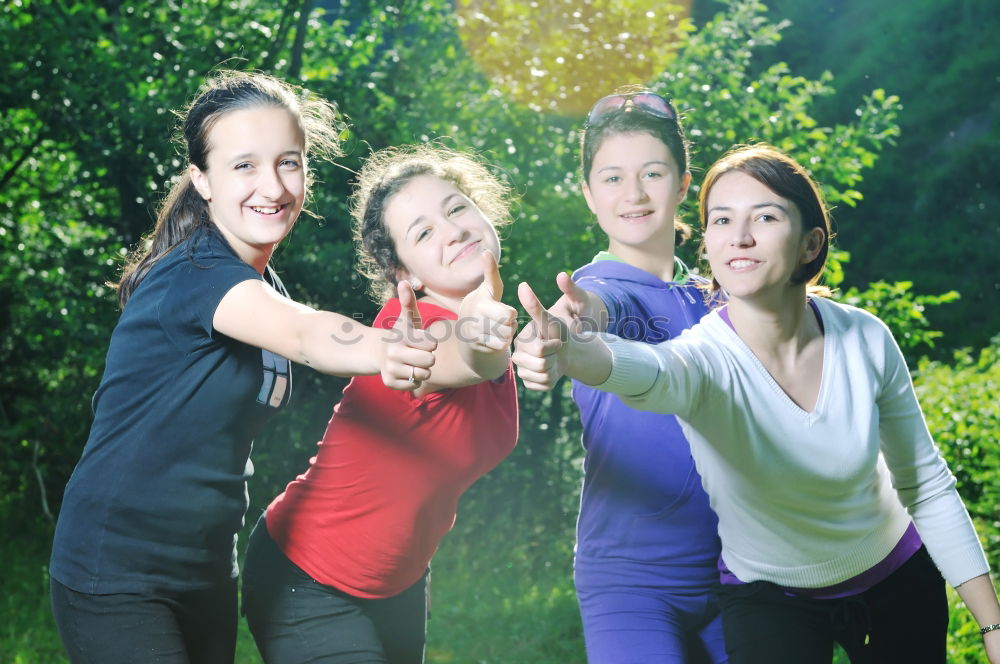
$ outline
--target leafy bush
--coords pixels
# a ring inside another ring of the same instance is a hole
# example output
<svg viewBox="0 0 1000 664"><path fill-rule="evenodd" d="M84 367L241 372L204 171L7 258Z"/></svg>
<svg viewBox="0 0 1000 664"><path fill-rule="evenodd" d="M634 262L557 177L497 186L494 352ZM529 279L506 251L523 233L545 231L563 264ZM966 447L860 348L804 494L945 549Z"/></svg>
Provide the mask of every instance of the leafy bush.
<svg viewBox="0 0 1000 664"><path fill-rule="evenodd" d="M914 382L928 426L957 480L957 488L969 510L994 572L1000 567L1000 482L1000 352L1000 335L993 337L991 344L977 354L969 350L955 352L952 364L921 359L914 373ZM982 647L977 625L954 592L949 592L952 608L949 629L949 662L971 664L983 661Z"/></svg>
<svg viewBox="0 0 1000 664"><path fill-rule="evenodd" d="M880 89L847 96L847 110L831 127L814 117L815 105L834 96L831 73L807 79L771 56L788 23L771 19L757 0L723 0L720 13L695 31L689 21L635 21L633 30L649 29L650 35L619 33L602 42L587 30L533 42L531 12L514 0L477 4L483 18L493 11L515 15L488 50L513 58L490 71L470 57L467 0L400 3L342 0L298 17L315 3L260 0L249 20L240 1L198 2L64 3L42 0L4 5L0 25L0 59L11 73L0 82L0 251L0 363L0 517L56 510L65 481L82 448L115 309L105 281L113 279L121 252L149 228L156 198L181 163L169 141L170 109L181 107L204 75L218 64L274 72L338 101L353 119L355 143L342 168L356 168L368 148L445 137L457 147L484 152L523 196L505 245L504 278L532 281L543 299L555 296L554 272L579 266L603 246L577 189L576 143L585 100L635 78L631 69L602 68L593 80L541 78L529 90L506 72L556 70L561 52L596 54L610 45L612 66L645 37L678 36L677 48L663 43L648 84L675 99L693 141L695 177L733 143L767 139L810 166L831 203L852 208L861 200L861 178L898 134L899 98ZM429 662L580 662L581 644L569 568L579 482L579 421L564 389L544 396L522 395L522 436L516 453L463 497L457 528L446 538L435 562L437 607L430 625ZM925 391L950 380L951 392L922 397L952 465L996 562L995 486L996 388L996 344L986 360L960 356L956 366L921 364L917 375ZM327 221L302 220L276 253L276 264L295 299L369 319L375 306L362 295L345 219L350 174L341 168L321 167L314 207ZM292 406L257 440L251 495L257 509L305 466L344 381L298 370ZM36 545L2 550L24 585L3 584L19 618L0 642L0 660L48 661L44 648L56 641L44 603L44 566L50 534L45 525L24 535ZM907 351L940 340L923 317L924 307L951 301L953 295L913 296L906 281L849 290L844 297L887 318ZM833 252L827 280L842 283L847 252ZM627 16L636 1L599 4ZM975 405L959 390L979 385ZM243 631L240 660L253 649ZM995 459L986 476L982 459ZM693 217L692 195L683 212ZM910 243L932 235L911 234Z"/></svg>
<svg viewBox="0 0 1000 664"><path fill-rule="evenodd" d="M953 290L939 295L923 295L910 292L914 282L902 281L891 283L878 281L869 284L863 291L853 287L849 288L839 299L844 302L866 310L878 316L891 330L900 347L904 352L919 349L923 346L934 348L934 340L943 336L943 332L931 328L924 312L928 306L936 306L952 302L959 299L959 293Z"/></svg>
<svg viewBox="0 0 1000 664"><path fill-rule="evenodd" d="M956 351L952 365L925 359L920 361L914 374L914 382L930 430L956 478L958 489L966 503L983 540L994 569L1000 562L1000 514L996 508L1000 503L1000 383L1000 335L994 337L991 344L976 354L969 350Z"/></svg>

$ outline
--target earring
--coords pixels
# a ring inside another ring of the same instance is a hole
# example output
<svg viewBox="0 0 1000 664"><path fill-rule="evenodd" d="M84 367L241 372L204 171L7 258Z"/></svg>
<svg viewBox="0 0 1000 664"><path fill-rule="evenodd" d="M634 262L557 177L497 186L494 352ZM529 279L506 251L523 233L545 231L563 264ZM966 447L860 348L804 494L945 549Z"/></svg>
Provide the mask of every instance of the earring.
<svg viewBox="0 0 1000 664"><path fill-rule="evenodd" d="M418 278L413 278L409 280L411 285L414 291L418 291L422 289L423 285Z"/></svg>

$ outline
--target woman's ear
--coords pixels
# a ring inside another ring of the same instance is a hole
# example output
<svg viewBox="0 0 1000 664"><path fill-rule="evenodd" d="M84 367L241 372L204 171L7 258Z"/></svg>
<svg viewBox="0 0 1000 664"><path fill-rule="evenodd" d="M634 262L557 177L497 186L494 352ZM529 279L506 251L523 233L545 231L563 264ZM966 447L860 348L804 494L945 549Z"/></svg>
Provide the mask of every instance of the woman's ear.
<svg viewBox="0 0 1000 664"><path fill-rule="evenodd" d="M813 261L819 254L826 239L826 233L822 228L816 227L812 227L805 235L803 242L802 256L800 260L801 264L807 264Z"/></svg>
<svg viewBox="0 0 1000 664"><path fill-rule="evenodd" d="M211 189L207 177L204 172L195 165L191 164L188 171L191 182L201 196L206 202L211 201Z"/></svg>
<svg viewBox="0 0 1000 664"><path fill-rule="evenodd" d="M678 192L678 202L682 201L686 198L691 182L691 175L690 171L685 171L681 179L681 183Z"/></svg>
<svg viewBox="0 0 1000 664"><path fill-rule="evenodd" d="M581 186L581 190L587 204L590 210L594 214L596 214L596 211L592 196L588 185L585 181Z"/></svg>

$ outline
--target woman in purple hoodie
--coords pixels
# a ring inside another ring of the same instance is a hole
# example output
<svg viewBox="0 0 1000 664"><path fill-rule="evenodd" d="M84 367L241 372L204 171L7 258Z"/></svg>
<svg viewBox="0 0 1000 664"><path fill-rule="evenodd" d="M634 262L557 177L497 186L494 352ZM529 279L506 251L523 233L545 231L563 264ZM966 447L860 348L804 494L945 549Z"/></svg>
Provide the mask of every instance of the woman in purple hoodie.
<svg viewBox="0 0 1000 664"><path fill-rule="evenodd" d="M719 582L717 519L710 506L676 417L632 410L613 395L574 381L572 393L582 419L585 474L578 522L574 574L590 664L654 662L684 664L727 661L719 616L712 592ZM702 291L674 250L691 232L675 215L687 192L690 181L686 138L674 107L654 92L630 87L600 99L589 113L581 139L582 193L608 239L608 248L572 275L561 274L557 281L565 294L552 310L583 320L588 327L650 344L677 336L708 312Z"/></svg>

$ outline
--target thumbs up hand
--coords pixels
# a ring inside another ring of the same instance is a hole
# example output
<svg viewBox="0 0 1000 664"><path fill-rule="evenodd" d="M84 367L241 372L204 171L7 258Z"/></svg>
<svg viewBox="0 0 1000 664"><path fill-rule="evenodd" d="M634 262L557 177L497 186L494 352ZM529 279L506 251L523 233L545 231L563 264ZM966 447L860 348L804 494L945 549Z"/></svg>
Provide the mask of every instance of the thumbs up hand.
<svg viewBox="0 0 1000 664"><path fill-rule="evenodd" d="M565 323L543 307L536 295L527 283L521 283L518 289L519 300L531 319L520 332L514 342L515 351L511 359L517 367L518 374L527 389L539 391L546 391L552 389L564 373L565 360L564 356L565 341L569 331Z"/></svg>
<svg viewBox="0 0 1000 664"><path fill-rule="evenodd" d="M435 361L434 351L437 347L437 342L423 330L421 318L417 305L416 296L410 283L406 281L399 281L397 291L401 308L399 316L391 329L391 333L386 338L385 352L382 363L381 374L384 384L390 388L405 391L415 390L430 377L431 369Z"/></svg>
<svg viewBox="0 0 1000 664"><path fill-rule="evenodd" d="M489 251L482 251L480 258L483 264L484 276L483 283L463 298L459 311L459 320L458 333L461 339L472 351L480 353L495 353L507 350L512 343L516 328L517 310L501 302L504 287L495 256Z"/></svg>
<svg viewBox="0 0 1000 664"><path fill-rule="evenodd" d="M562 293L561 297L549 308L549 312L563 321L573 333L602 332L608 328L608 310L601 297L594 293L583 289L574 282L568 273L560 272L556 278L557 285Z"/></svg>

